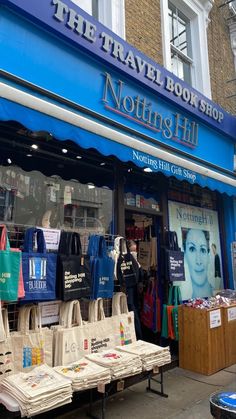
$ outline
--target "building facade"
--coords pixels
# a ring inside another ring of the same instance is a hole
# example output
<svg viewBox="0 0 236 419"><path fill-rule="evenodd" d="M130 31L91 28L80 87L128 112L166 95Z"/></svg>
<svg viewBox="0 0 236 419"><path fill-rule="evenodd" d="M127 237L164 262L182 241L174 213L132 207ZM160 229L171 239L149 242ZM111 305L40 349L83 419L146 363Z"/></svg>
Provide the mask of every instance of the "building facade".
<svg viewBox="0 0 236 419"><path fill-rule="evenodd" d="M199 296L210 296L217 288L234 288L234 269L231 251L235 236L235 184L234 161L236 132L235 97L228 97L233 93L234 55L227 20L229 11L209 2L183 2L182 8L176 2L120 1L79 2L75 0L32 1L24 6L20 0L1 0L1 106L0 110L2 157L1 175L2 201L2 219L11 231L12 239L21 234L27 225L40 225L45 228L76 229L84 239L84 251L90 232L96 232L114 237L118 234L138 241L144 241L146 232L157 237L159 263L155 274L167 284L168 280L162 251L167 245L167 231L176 231L178 246L184 253L186 234L193 230L203 242L208 261L206 268L209 286L198 290ZM185 280L181 285L184 300L194 295L191 265L185 265ZM212 245L216 246L220 259L221 274L215 277Z"/></svg>

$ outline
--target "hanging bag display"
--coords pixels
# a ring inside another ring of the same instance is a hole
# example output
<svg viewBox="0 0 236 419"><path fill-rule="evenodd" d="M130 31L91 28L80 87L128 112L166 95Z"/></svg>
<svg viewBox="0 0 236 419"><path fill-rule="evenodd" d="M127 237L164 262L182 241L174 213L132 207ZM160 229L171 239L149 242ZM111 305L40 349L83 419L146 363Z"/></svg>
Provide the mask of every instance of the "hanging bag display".
<svg viewBox="0 0 236 419"><path fill-rule="evenodd" d="M30 228L26 230L24 242L24 249L22 253L22 263L25 294L24 301L35 301L52 300L56 298L56 277L57 255L54 253L50 253L46 251L46 245L44 237L43 230L36 228ZM37 247L36 251L33 250L35 236Z"/></svg>
<svg viewBox="0 0 236 419"><path fill-rule="evenodd" d="M173 340L178 340L178 307L182 302L180 290L178 286L170 286L169 291L168 299L168 303L163 305L162 329L162 337L167 338L169 338Z"/></svg>
<svg viewBox="0 0 236 419"><path fill-rule="evenodd" d="M82 298L82 297L89 298L91 295L91 281L90 258L88 255L82 255L81 243L79 234L75 232L66 232L62 231L60 239L57 269L58 291L58 297L65 301Z"/></svg>
<svg viewBox="0 0 236 419"><path fill-rule="evenodd" d="M97 236L96 241L97 247L94 252L96 255L95 257L91 257L92 287L93 290L92 295L92 299L103 298L112 298L114 289L114 262L107 254L107 248L104 236ZM95 242L95 238L92 237L89 239Z"/></svg>
<svg viewBox="0 0 236 419"><path fill-rule="evenodd" d="M2 225L0 227L0 281L0 300L7 301L15 301L18 299L19 285L21 269L21 252L18 250L10 249L10 246L6 230L6 226Z"/></svg>

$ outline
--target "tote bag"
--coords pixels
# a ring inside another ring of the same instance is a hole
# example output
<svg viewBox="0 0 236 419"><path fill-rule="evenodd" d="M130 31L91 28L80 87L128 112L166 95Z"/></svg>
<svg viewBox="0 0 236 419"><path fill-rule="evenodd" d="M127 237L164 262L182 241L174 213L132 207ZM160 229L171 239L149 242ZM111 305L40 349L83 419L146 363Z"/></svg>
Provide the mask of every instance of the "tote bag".
<svg viewBox="0 0 236 419"><path fill-rule="evenodd" d="M58 297L65 301L76 299L84 297L89 298L91 294L91 278L90 259L88 255L82 255L81 243L79 234L75 232L65 232L63 231L60 238L57 268L58 293Z"/></svg>
<svg viewBox="0 0 236 419"><path fill-rule="evenodd" d="M12 332L11 335L13 349L15 372L26 372L31 371L34 367L45 363L50 366L52 366L52 353L53 331L45 327L41 328L41 319L39 307L35 305L31 305L26 307L21 307L19 312L20 320L17 332ZM31 323L32 327L30 330L30 324Z"/></svg>
<svg viewBox="0 0 236 419"><path fill-rule="evenodd" d="M163 305L162 331L162 337L169 338L173 340L178 340L178 305L182 303L180 288L177 286L171 286L169 290L168 301L168 303Z"/></svg>
<svg viewBox="0 0 236 419"><path fill-rule="evenodd" d="M46 250L46 245L44 237L43 230L36 228L28 228L25 233L24 245L22 255L22 263L25 294L24 301L35 301L52 300L56 298L56 269L57 255L53 253L48 253ZM37 250L33 251L35 235L36 236Z"/></svg>
<svg viewBox="0 0 236 419"><path fill-rule="evenodd" d="M143 307L141 313L141 321L143 325L150 329L152 329L153 328L154 318L155 302L156 304L155 297L155 288L154 281L150 280L149 284L146 291L144 295L143 303Z"/></svg>
<svg viewBox="0 0 236 419"><path fill-rule="evenodd" d="M8 313L7 309L5 307L4 309L0 309L0 381L1 381L8 376L14 373L15 372L14 368L14 364L13 349L12 341L9 330Z"/></svg>
<svg viewBox="0 0 236 419"><path fill-rule="evenodd" d="M123 346L131 343L136 341L135 323L134 318L134 311L129 312L128 307L126 294L119 292L114 294L112 301L112 317L105 319L111 323L111 327L113 331L116 344L116 346L121 345Z"/></svg>
<svg viewBox="0 0 236 419"><path fill-rule="evenodd" d="M1 231L0 248L0 300L7 301L15 301L18 299L19 285L20 276L21 268L21 252L17 250L10 249L10 246L5 226L0 226Z"/></svg>
<svg viewBox="0 0 236 419"><path fill-rule="evenodd" d="M92 287L92 299L103 298L112 298L114 289L114 262L111 258L107 256L107 248L104 236L97 236L89 238L96 246L93 251L94 255L91 256Z"/></svg>
<svg viewBox="0 0 236 419"><path fill-rule="evenodd" d="M127 246L127 243L125 239L121 239L120 242L120 252L117 263L117 278L118 278L121 289L121 290L125 290L127 288L136 286L137 282L137 278L135 270L135 262L134 258L131 254Z"/></svg>
<svg viewBox="0 0 236 419"><path fill-rule="evenodd" d="M18 298L23 298L25 295L23 278L22 265L21 250L18 248L11 248L9 249L13 252L20 252L20 260L21 258L20 265L19 279L18 288ZM0 225L1 234L0 245L0 250L4 250L6 249L7 237L7 230L5 225Z"/></svg>

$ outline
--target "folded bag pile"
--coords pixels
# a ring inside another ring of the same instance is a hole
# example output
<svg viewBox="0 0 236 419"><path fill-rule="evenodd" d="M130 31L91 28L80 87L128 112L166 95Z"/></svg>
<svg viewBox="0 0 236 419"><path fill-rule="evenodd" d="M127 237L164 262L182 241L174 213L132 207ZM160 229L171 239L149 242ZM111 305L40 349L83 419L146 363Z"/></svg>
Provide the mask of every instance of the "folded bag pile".
<svg viewBox="0 0 236 419"><path fill-rule="evenodd" d="M95 353L87 355L86 354L86 358L104 367L110 368L111 376L112 379L117 379L138 374L142 371L142 363L140 357L136 355L123 352L113 349L109 350L105 350L100 353Z"/></svg>
<svg viewBox="0 0 236 419"><path fill-rule="evenodd" d="M157 345L147 342L139 340L131 344L124 346L120 346L116 347L116 349L123 352L128 353L134 354L140 356L143 366L143 370L147 370L147 371L151 370L155 367L160 367L171 362L171 356L169 347L161 347Z"/></svg>
<svg viewBox="0 0 236 419"><path fill-rule="evenodd" d="M7 393L18 402L20 408L21 416L30 417L64 405L72 401L72 389L71 380L63 376L45 364L34 368L31 372L14 374L8 377L3 380L0 387L1 391Z"/></svg>
<svg viewBox="0 0 236 419"><path fill-rule="evenodd" d="M77 362L71 364L67 366L63 366L53 367L56 371L66 377L69 377L72 381L72 387L73 391L79 391L94 388L101 384L108 384L111 380L111 376L110 369L101 366L83 357Z"/></svg>

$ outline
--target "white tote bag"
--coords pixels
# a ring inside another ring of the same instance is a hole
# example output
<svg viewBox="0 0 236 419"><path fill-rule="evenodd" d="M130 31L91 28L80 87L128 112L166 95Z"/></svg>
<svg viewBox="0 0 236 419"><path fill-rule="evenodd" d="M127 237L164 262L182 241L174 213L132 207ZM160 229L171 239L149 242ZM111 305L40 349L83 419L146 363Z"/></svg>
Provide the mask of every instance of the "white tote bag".
<svg viewBox="0 0 236 419"><path fill-rule="evenodd" d="M134 342L137 340L136 338L134 318L134 312L129 312L128 307L126 294L119 292L114 294L112 301L112 317L108 318L112 324L113 331L115 340L115 346L126 345Z"/></svg>
<svg viewBox="0 0 236 419"><path fill-rule="evenodd" d="M50 366L52 366L52 353L53 331L46 327L41 328L41 319L39 307L35 305L31 305L26 307L22 307L19 314L18 331L11 334L13 349L15 372L26 372L31 371L34 367L45 363ZM32 327L30 330L30 318Z"/></svg>
<svg viewBox="0 0 236 419"><path fill-rule="evenodd" d="M8 313L7 308L3 308L5 309L0 309L0 381L1 381L8 376L14 373L14 361L12 341L9 330ZM1 306L1 301L0 303L0 308Z"/></svg>
<svg viewBox="0 0 236 419"><path fill-rule="evenodd" d="M84 324L81 317L79 301L74 301L70 302L70 307L68 311L68 320L67 327L65 328L58 329L55 344L60 348L57 352L54 364L55 366L62 365L68 365L73 362L77 361L82 357L90 353L99 352L105 349L112 348L115 346L115 337L112 329L113 325L109 320L111 318L105 318L103 308L102 300L100 299L91 302L89 308L89 322ZM73 317L76 321L76 325L72 326L72 321Z"/></svg>

